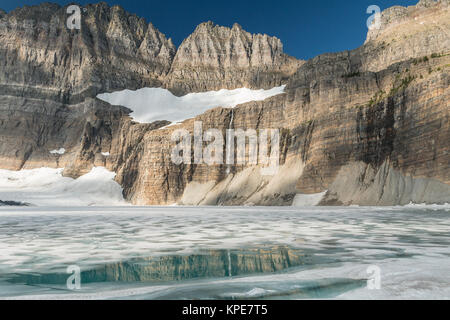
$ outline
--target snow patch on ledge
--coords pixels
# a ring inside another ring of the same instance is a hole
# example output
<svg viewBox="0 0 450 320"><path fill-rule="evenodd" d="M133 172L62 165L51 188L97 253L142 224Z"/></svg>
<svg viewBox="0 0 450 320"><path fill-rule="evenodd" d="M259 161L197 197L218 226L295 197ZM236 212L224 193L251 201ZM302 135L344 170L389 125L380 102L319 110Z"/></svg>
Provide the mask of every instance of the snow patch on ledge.
<svg viewBox="0 0 450 320"><path fill-rule="evenodd" d="M95 167L87 174L75 179L61 176L64 169L38 168L40 169L14 171L4 170L0 170L0 199L3 200L24 202L39 206L73 207L86 206L104 206L127 205L123 198L121 186L114 180L116 174L102 167Z"/></svg>
<svg viewBox="0 0 450 320"><path fill-rule="evenodd" d="M297 194L293 202L293 207L301 207L316 206L321 202L323 198L327 193L327 191L324 192L316 194Z"/></svg>
<svg viewBox="0 0 450 320"><path fill-rule="evenodd" d="M210 109L218 107L233 108L241 104L253 101L262 101L268 98L284 93L285 85L267 90L253 90L246 88L242 88L231 90L224 89L217 91L212 91L200 93L193 93L180 97L175 96L168 90L160 88L145 88L134 91L130 90L125 90L112 93L107 93L99 94L96 98L114 105L119 105L124 106L132 110L131 116L135 122L148 123L165 120L173 122L178 122L195 117L205 112Z"/></svg>
<svg viewBox="0 0 450 320"><path fill-rule="evenodd" d="M64 155L66 151L64 148L59 148L61 149L58 149L50 151L51 155L52 154Z"/></svg>

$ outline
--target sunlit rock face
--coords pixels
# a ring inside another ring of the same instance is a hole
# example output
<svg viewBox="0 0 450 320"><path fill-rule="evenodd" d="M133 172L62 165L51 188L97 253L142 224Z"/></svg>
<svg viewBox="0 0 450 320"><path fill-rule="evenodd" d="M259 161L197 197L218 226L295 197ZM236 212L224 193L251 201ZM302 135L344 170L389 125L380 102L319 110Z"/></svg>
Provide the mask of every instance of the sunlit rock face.
<svg viewBox="0 0 450 320"><path fill-rule="evenodd" d="M268 89L282 85L288 78L303 62L289 56L283 53L283 45L278 38L259 34L253 35L243 30L241 26L237 24L230 28L215 25L211 22L200 24L190 36L182 43L177 52L168 78L167 87L172 89L177 94L192 92L218 90L224 88L239 88L243 87Z"/></svg>
<svg viewBox="0 0 450 320"><path fill-rule="evenodd" d="M165 36L143 19L128 13L119 7L110 7L103 3L86 6L82 13L81 30L68 30L66 26L66 7L45 3L38 6L19 8L7 14L0 15L0 100L0 156L3 168L17 170L22 168L51 167L70 167L66 173L75 176L89 172L93 165L99 165L106 160L99 154L110 149L112 135L118 132L120 122L125 119L128 110L110 106L93 99L97 93L126 88L135 89L147 86L159 86L163 83L160 78L168 72L175 52L175 47ZM49 154L49 151L63 147L68 151L62 156Z"/></svg>
<svg viewBox="0 0 450 320"><path fill-rule="evenodd" d="M110 7L103 3L87 5L82 13L81 30L69 30L66 26L66 8L55 4L44 3L38 6L18 8L1 18L0 26L1 44L0 56L3 63L0 67L0 84L3 92L25 97L46 98L72 104L83 100L95 93L124 88L136 88L161 84L160 77L167 73L175 53L175 48L171 41L150 24L143 19L128 13L118 6Z"/></svg>
<svg viewBox="0 0 450 320"><path fill-rule="evenodd" d="M250 35L238 25L227 28L208 23L200 24L178 49L152 25L120 8L99 4L86 6L81 31L65 29L65 8L47 4L0 14L0 55L4 62L0 67L0 154L1 168L14 170L44 167L65 168L64 174L76 178L89 172L95 166L103 166L116 173L116 181L123 187L125 198L134 204L253 205L292 205L298 194L321 194L328 191L321 204L396 205L407 201L450 202L447 196L450 183L449 68L449 1L420 1L417 6L391 8L382 13L381 29L369 31L366 43L356 50L321 55L306 62L284 55L279 39L263 35ZM204 131L215 127L224 133L228 129L280 129L280 169L273 177L260 177L257 172L260 167L249 165L175 165L170 158L172 147L171 134L179 128L192 132L194 121L203 121ZM240 88L271 89L285 84L284 93L261 101L251 101L233 108L214 108L174 126L164 119L151 123L135 123L129 115L133 110L97 100L97 94L162 86L178 97L188 93ZM356 172L351 195L342 191L342 172L353 166L366 168ZM413 190L413 186L433 186L424 195L414 191L410 197L393 189L404 185L407 181L425 181L401 190ZM363 196L368 190L382 190L373 197ZM64 154L50 153L65 148Z"/></svg>
<svg viewBox="0 0 450 320"><path fill-rule="evenodd" d="M364 70L376 72L385 69L391 64L405 60L405 58L421 57L435 53L441 53L448 50L450 43L449 37L450 23L448 18L450 3L448 0L420 0L416 6L412 6L406 7L396 6L389 8L382 12L381 17L381 23L379 29L374 28L369 30L365 44L361 49L364 53L363 61L364 63Z"/></svg>

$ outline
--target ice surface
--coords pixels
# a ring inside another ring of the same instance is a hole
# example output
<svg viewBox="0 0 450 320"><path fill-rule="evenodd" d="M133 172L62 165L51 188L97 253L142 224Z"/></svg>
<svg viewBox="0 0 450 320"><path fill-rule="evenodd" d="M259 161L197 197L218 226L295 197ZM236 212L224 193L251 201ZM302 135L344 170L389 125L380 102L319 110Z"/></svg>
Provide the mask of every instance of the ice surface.
<svg viewBox="0 0 450 320"><path fill-rule="evenodd" d="M285 85L267 90L252 90L247 88L243 88L232 90L223 89L219 91L212 91L201 93L193 93L180 97L174 96L170 91L160 88L145 88L134 91L126 90L110 93L98 94L98 98L111 104L124 106L134 111L131 115L136 122L145 123L150 123L159 120L165 120L173 122L177 122L197 116L212 108L219 107L233 108L237 105L253 101L261 101L273 96L284 93Z"/></svg>
<svg viewBox="0 0 450 320"><path fill-rule="evenodd" d="M89 173L77 179L62 177L63 169L39 168L39 169L16 171L0 170L0 199L6 201L15 201L29 203L33 205L44 206L81 206L104 205L125 205L122 194L122 188L114 180L115 174L102 167L95 167Z"/></svg>
<svg viewBox="0 0 450 320"><path fill-rule="evenodd" d="M181 298L279 297L291 299L311 298L360 299L450 299L450 219L448 206L413 206L409 207L350 207L272 208L244 207L222 208L154 207L26 208L0 208L0 298L18 298L26 294L29 299L44 299ZM60 290L2 283L2 275L27 272L40 273L63 271L70 265L78 265L84 270L92 266L142 257L192 254L211 249L228 249L265 248L284 244L301 250L315 263L286 272L221 279L203 279L155 285L147 283L122 284L114 283L91 283L79 292L67 292ZM381 290L369 290L364 284L368 277L367 268L374 265L381 269Z"/></svg>

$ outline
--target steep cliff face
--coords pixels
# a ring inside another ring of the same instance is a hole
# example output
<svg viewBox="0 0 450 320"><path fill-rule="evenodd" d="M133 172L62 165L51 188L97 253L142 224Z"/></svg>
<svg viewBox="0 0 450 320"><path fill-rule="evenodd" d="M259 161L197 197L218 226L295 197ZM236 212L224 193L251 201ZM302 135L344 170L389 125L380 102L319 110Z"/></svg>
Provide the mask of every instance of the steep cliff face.
<svg viewBox="0 0 450 320"><path fill-rule="evenodd" d="M176 50L172 42L145 20L129 14L119 7L109 7L104 3L88 5L82 10L81 30L69 30L66 26L67 15L66 7L45 3L38 6L20 8L0 17L0 130L1 141L0 152L3 163L2 168L15 170L42 166L67 168L66 173L74 176L88 172L92 165L104 164L105 158L100 152L109 150L112 136L118 129L122 118L130 111L119 107L112 107L94 99L97 93L125 88L135 89L145 86L159 86L169 69ZM50 150L62 148L67 149L65 155L51 154Z"/></svg>
<svg viewBox="0 0 450 320"><path fill-rule="evenodd" d="M127 13L118 6L110 7L103 3L85 6L82 11L81 30L70 30L66 27L67 7L46 3L38 6L19 8L7 14L2 11L0 18L0 128L1 136L0 156L4 160L2 168L15 170L43 166L65 166L67 175L76 176L87 172L93 166L113 162L101 154L111 149L111 140L117 141L126 128L131 127L131 132L145 132L149 130L147 126L132 125L125 115L130 111L123 108L106 106L95 98L98 93L124 89L165 86L175 92L181 93L171 70L176 51L172 41L143 19ZM255 36L254 45L251 36L240 29L240 33L248 37L247 46L254 46L253 63L254 68L264 64L256 59L262 59L268 55L273 61L262 68L269 74L279 74L279 70L288 68L285 64L299 63L296 59L285 57L279 40L265 36ZM234 88L249 83L246 79L257 73L246 72L240 67L240 73L235 73L233 82L221 78L212 85L203 86L197 78L187 76L184 82L194 90L202 90L210 88ZM137 147L139 140L127 139L127 148ZM48 151L63 148L67 150L64 155L52 154ZM111 167L117 168L124 160L122 154ZM253 79L253 87L260 87L265 80ZM228 54L237 56L241 53L232 48ZM274 52L262 52L272 45ZM207 60L203 58L204 68L210 67ZM260 39L266 39L266 43L259 48ZM222 28L223 32L230 33L230 28ZM234 68L227 62L228 71ZM182 63L183 55L176 60ZM281 83L280 78L272 83Z"/></svg>
<svg viewBox="0 0 450 320"><path fill-rule="evenodd" d="M59 102L29 98L6 96L0 96L0 134L1 138L0 151L3 169L17 170L43 167L66 168L66 175L77 176L89 172L93 165L102 165L105 161L105 157L100 153L109 151L113 133L118 130L120 119L127 115L127 111L120 107L114 107L92 99L87 99L83 102L75 105L66 105ZM65 149L63 153L51 153L53 150Z"/></svg>
<svg viewBox="0 0 450 320"><path fill-rule="evenodd" d="M264 35L250 35L237 24L230 29L209 23L202 24L185 40L177 51L169 40L152 26L116 7L110 8L103 4L86 6L81 31L69 31L64 27L65 8L47 4L0 14L0 63L0 155L3 168L65 167L65 174L75 177L87 172L94 166L104 166L117 173L116 180L123 186L125 197L134 204L243 205L291 205L298 194L324 194L321 205L390 205L417 202L439 203L450 202L450 88L449 0L420 1L418 5L406 8L394 7L382 13L381 29L369 31L366 43L356 50L319 56L304 63L284 54L280 40ZM150 86L162 86L177 94L237 87L268 88L286 83L285 94L261 101L248 103L232 109L217 108L175 126L164 121L148 124L136 124L128 116L130 110L95 100L96 93ZM209 165L203 164L177 165L170 160L174 144L170 137L177 128L193 132L194 121L202 121L204 131L214 127L225 135L227 129L280 129L280 168L274 176L261 175L260 165ZM64 154L49 153L60 148L66 149Z"/></svg>
<svg viewBox="0 0 450 320"><path fill-rule="evenodd" d="M295 132L296 121L310 123L314 126L303 152L307 160L303 174L296 187L302 193L317 193L329 190L323 204L360 204L367 205L406 204L410 202L448 202L450 191L448 187L450 171L449 142L449 60L450 44L449 1L432 2L421 1L417 6L406 8L395 7L383 12L381 30L369 32L368 40L364 46L351 52L320 56L303 65L290 80L286 105L290 121ZM406 187L405 180L423 179L433 190L442 189L444 193L425 191L416 194ZM373 173L373 177L388 172L396 172L394 184L386 179L369 179L356 168L360 165ZM353 165L355 179L347 182L344 188L336 188L343 180L341 168ZM360 197L363 192L371 193L371 197ZM370 188L377 188L380 192L369 192ZM401 18L396 20L397 12L401 12ZM410 190L414 197L405 196ZM295 114L301 109L300 117Z"/></svg>
<svg viewBox="0 0 450 320"><path fill-rule="evenodd" d="M295 110L303 105L305 125L294 127L293 132L305 132L304 126L312 127L307 138L299 138L308 142L300 144L306 163L305 170L297 185L298 190L302 193L318 193L328 190L333 193L332 187L341 168L351 163L360 163L377 172L381 166L388 164L404 176L426 178L448 183L449 177L449 95L448 56L424 61L422 57L420 61L414 59L393 65L387 69L376 73L362 73L349 78L345 76L333 80L316 78L313 83L300 81L296 83L295 94L304 96L304 100L294 99L286 108ZM363 174L358 181L362 184L378 183L380 188L384 188L384 182L371 180L365 181ZM355 204L359 204L358 193L354 193ZM363 203L377 205L379 199ZM316 87L316 92L310 91L311 85ZM393 201L389 204L406 204ZM449 191L445 186L447 196ZM385 192L395 192L393 189Z"/></svg>
<svg viewBox="0 0 450 320"><path fill-rule="evenodd" d="M387 68L394 63L403 61L408 58L421 57L442 52L447 51L450 46L450 23L448 18L450 1L448 0L420 0L416 6L404 7L396 6L383 11L381 15L380 28L370 29L364 46L360 48L362 61L362 70L367 71L377 72Z"/></svg>
<svg viewBox="0 0 450 320"><path fill-rule="evenodd" d="M65 26L68 15L65 8L52 4L45 3L39 6L18 8L0 19L0 58L3 63L0 66L0 84L2 93L25 97L46 98L72 104L83 101L87 97L95 97L96 93L124 88L136 88L161 84L160 78L168 72L176 49L171 41L143 19L127 13L119 7L109 7L104 3L86 6L82 12L81 30L70 30Z"/></svg>
<svg viewBox="0 0 450 320"><path fill-rule="evenodd" d="M352 51L318 56L300 66L296 73L289 77L286 94L260 102L248 103L233 110L215 109L195 119L203 122L204 130L218 127L224 134L227 128L253 129L282 128L280 170L274 177L263 177L256 166L212 166L200 165L174 166L168 157L174 145L170 140L170 135L176 127L149 133L143 141L145 155L140 165L140 178L135 184L135 193L129 194L136 203L164 204L179 203L191 205L290 205L297 194L325 194L322 203L327 205L344 204L378 205L407 204L411 202L441 203L450 201L449 111L449 46L443 34L448 31L448 5L445 1L426 6L422 4L405 10L411 14L402 18L402 29L405 34L409 27L414 31L409 37L399 34L395 45L379 45L380 37L387 37L383 30L376 36L369 35L370 40L362 47ZM192 132L193 120L178 126ZM416 26L416 16L425 22ZM418 44L426 40L427 46ZM435 24L430 18L440 22Z"/></svg>
<svg viewBox="0 0 450 320"><path fill-rule="evenodd" d="M286 81L289 76L295 72L302 62L283 53L283 45L278 38L259 34L253 35L243 30L241 26L236 24L231 28L216 26L211 21L198 26L194 32L183 42L178 50L173 62L167 85L175 94L213 90L218 90L224 88L236 88L245 87L266 89L279 86Z"/></svg>

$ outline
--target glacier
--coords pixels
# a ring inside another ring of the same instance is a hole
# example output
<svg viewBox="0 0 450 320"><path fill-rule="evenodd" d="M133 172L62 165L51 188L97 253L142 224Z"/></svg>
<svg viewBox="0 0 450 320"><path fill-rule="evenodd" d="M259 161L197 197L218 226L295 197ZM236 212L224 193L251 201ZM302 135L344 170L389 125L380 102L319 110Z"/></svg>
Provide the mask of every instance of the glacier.
<svg viewBox="0 0 450 320"><path fill-rule="evenodd" d="M267 90L254 90L246 88L242 88L231 90L224 89L217 91L213 91L198 93L193 93L180 97L175 96L168 90L160 88L143 88L135 91L129 90L124 90L111 93L104 93L97 95L97 98L110 104L124 106L132 110L131 116L134 121L141 123L148 123L165 120L173 122L180 122L187 119L193 118L211 109L218 107L233 108L238 105L253 101L262 101L268 98L284 93L285 85Z"/></svg>

